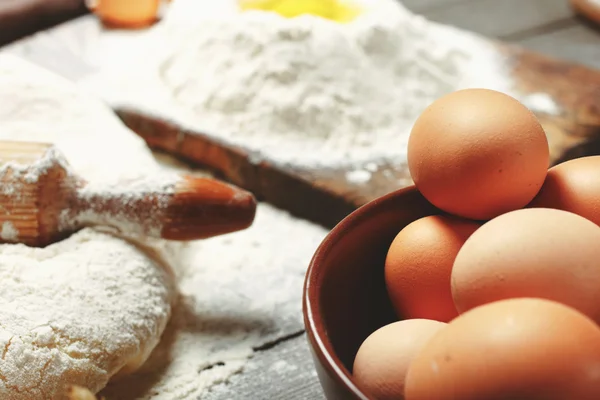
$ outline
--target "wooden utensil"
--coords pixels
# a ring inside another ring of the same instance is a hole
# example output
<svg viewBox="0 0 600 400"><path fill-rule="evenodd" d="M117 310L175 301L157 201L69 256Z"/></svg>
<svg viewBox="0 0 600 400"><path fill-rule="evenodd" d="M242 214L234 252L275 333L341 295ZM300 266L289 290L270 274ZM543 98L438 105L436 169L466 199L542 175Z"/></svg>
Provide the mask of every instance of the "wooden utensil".
<svg viewBox="0 0 600 400"><path fill-rule="evenodd" d="M252 224L256 210L256 200L252 194L234 186L211 179L170 173L158 176L150 176L128 181L101 183L87 182L74 172L56 147L50 144L30 142L0 141L0 243L23 243L30 246L44 246L57 241L86 226L107 226L115 228L124 234L137 235L182 241L200 239L245 229Z"/></svg>
<svg viewBox="0 0 600 400"><path fill-rule="evenodd" d="M596 0L570 0L570 4L576 13L584 17L590 21L596 24L600 24L600 2Z"/></svg>

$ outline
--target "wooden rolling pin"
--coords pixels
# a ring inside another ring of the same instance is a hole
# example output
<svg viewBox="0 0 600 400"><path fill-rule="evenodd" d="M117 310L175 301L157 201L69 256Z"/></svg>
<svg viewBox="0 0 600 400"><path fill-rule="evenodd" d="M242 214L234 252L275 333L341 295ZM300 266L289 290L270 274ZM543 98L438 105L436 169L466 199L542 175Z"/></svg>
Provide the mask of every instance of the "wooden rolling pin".
<svg viewBox="0 0 600 400"><path fill-rule="evenodd" d="M127 182L101 183L87 182L75 174L57 148L50 144L30 142L0 141L0 243L19 243L39 247L53 243L86 226L107 226L115 228L124 234L136 235L182 241L206 238L245 229L252 224L256 210L256 200L252 194L237 187L214 180L171 173L159 176L150 176Z"/></svg>

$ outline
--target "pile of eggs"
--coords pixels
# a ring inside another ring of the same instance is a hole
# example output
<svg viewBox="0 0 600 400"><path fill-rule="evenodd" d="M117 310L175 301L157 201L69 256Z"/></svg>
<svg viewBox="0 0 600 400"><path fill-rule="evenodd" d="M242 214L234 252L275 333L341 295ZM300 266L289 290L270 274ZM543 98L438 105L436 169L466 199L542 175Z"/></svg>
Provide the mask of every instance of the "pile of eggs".
<svg viewBox="0 0 600 400"><path fill-rule="evenodd" d="M559 400L600 400L600 157L586 157L565 162L549 169L549 147L543 128L532 112L515 99L505 94L485 89L469 89L452 93L431 104L415 122L408 144L408 164L415 185L426 199L444 212L414 221L399 232L390 247L385 262L385 280L390 300L401 321L383 327L371 334L362 344L354 361L353 374L358 384L374 399L439 400Z"/></svg>

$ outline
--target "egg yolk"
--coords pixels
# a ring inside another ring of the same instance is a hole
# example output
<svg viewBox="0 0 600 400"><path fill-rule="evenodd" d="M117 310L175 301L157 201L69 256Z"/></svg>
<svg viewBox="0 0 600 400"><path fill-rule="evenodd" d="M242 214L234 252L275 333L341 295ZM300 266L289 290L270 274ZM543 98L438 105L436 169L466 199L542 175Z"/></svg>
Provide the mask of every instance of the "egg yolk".
<svg viewBox="0 0 600 400"><path fill-rule="evenodd" d="M239 0L239 6L242 11L253 10L259 10L275 12L287 18L292 18L301 15L310 14L341 23L349 22L356 18L360 13L360 7L349 0Z"/></svg>

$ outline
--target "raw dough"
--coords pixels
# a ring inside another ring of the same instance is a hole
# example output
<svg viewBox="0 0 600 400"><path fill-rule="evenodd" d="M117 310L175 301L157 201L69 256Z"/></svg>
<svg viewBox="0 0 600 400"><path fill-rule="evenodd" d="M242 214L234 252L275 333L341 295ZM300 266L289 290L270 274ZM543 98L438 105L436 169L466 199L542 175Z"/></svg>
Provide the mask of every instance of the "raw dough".
<svg viewBox="0 0 600 400"><path fill-rule="evenodd" d="M174 291L170 274L166 268L152 260L126 241L87 228L66 240L43 249L35 249L20 245L4 245L0 246L0 345L0 398L6 400L62 399L66 384L76 384L96 392L106 385L110 377L122 369L133 370L143 363L158 342L169 318Z"/></svg>

